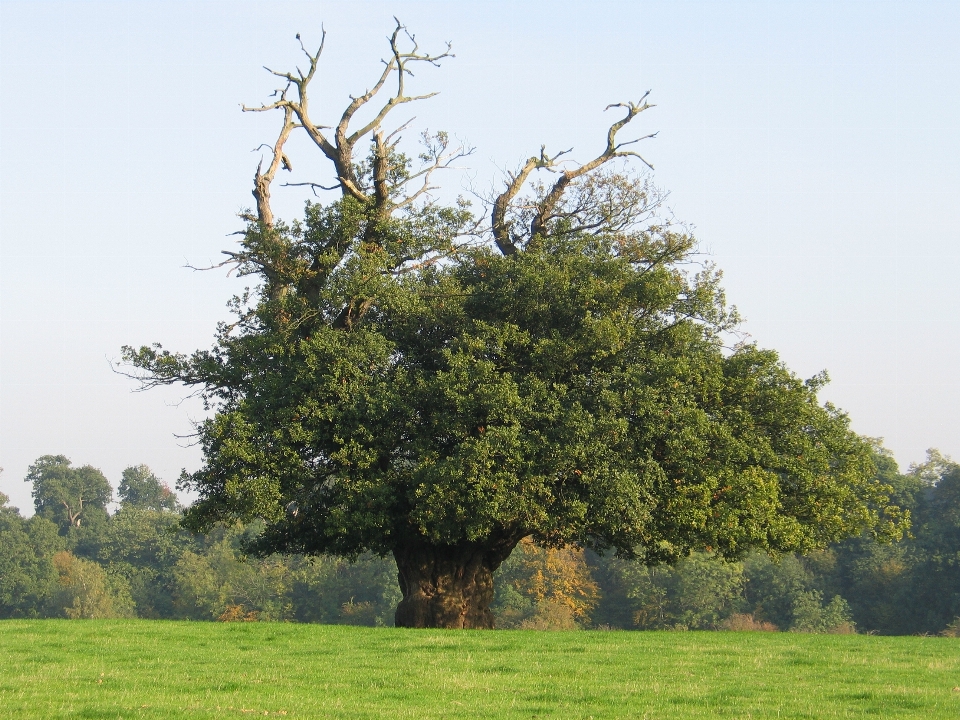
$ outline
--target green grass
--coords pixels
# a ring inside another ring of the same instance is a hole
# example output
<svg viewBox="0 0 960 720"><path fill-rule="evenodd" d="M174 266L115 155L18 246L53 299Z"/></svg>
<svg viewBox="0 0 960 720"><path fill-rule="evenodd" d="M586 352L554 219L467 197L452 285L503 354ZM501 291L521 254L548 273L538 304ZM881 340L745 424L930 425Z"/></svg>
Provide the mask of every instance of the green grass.
<svg viewBox="0 0 960 720"><path fill-rule="evenodd" d="M959 718L960 709L960 640L947 638L796 635L769 633L430 631L260 623L223 624L150 621L0 621L0 718L224 718L265 716L299 718L677 718L706 717L769 718Z"/></svg>

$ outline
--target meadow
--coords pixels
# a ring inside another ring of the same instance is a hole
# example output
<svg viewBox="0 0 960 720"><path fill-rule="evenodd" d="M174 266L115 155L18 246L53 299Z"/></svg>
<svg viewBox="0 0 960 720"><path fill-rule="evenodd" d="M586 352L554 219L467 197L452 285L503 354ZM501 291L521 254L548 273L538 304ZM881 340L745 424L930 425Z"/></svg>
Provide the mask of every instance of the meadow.
<svg viewBox="0 0 960 720"><path fill-rule="evenodd" d="M960 716L960 640L953 638L804 635L784 633L572 631L430 631L273 623L202 623L134 620L84 621L0 621L0 716L23 718L226 718L259 716L301 718L679 718L709 717L766 718L955 718Z"/></svg>

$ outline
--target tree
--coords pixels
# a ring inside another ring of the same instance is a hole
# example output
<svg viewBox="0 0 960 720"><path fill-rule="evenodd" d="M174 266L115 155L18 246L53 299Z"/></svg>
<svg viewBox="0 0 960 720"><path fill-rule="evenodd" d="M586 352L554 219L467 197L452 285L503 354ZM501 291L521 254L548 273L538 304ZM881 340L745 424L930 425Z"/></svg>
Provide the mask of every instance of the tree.
<svg viewBox="0 0 960 720"><path fill-rule="evenodd" d="M195 538L179 527L180 516L172 512L143 509L137 507L121 506L99 533L94 559L103 566L109 568L112 574L122 576L128 583L139 617L154 618L172 618L176 614L173 605L174 567L185 551L197 545Z"/></svg>
<svg viewBox="0 0 960 720"><path fill-rule="evenodd" d="M97 563L77 557L66 551L60 551L51 558L59 576L58 582L59 586L58 590L49 601L58 615L72 619L98 619L122 617L134 617L134 604L130 594L129 587L120 576L111 576Z"/></svg>
<svg viewBox="0 0 960 720"><path fill-rule="evenodd" d="M56 526L46 519L36 516L27 520L21 517L17 509L7 506L8 497L0 492L0 618L42 616L46 608L46 600L56 587L57 575L52 560L55 553L63 549L64 539L58 535Z"/></svg>
<svg viewBox="0 0 960 720"><path fill-rule="evenodd" d="M536 629L573 629L589 623L591 610L597 605L599 589L592 577L581 548L539 548L528 538L521 542L497 572L494 610L500 626Z"/></svg>
<svg viewBox="0 0 960 720"><path fill-rule="evenodd" d="M730 616L742 609L744 579L743 564L738 562L722 562L708 553L694 553L672 567L645 567L637 563L611 558L594 558L604 597L598 611L598 620L613 627L648 629L719 629Z"/></svg>
<svg viewBox="0 0 960 720"><path fill-rule="evenodd" d="M106 505L112 500L112 489L108 481L99 470L88 465L73 469L69 459L62 455L41 457L29 468L25 481L33 483L32 495L34 499L36 513L55 522L65 531L72 527L79 528L84 520L106 518Z"/></svg>
<svg viewBox="0 0 960 720"><path fill-rule="evenodd" d="M127 507L158 511L175 511L179 509L179 504L176 496L166 483L161 482L145 464L126 468L122 474L122 479L118 489L118 495L122 507Z"/></svg>
<svg viewBox="0 0 960 720"><path fill-rule="evenodd" d="M392 559L378 557L368 553L352 561L342 558L326 556L318 557L295 556L292 560L293 582L290 595L295 619L300 622L319 622L327 624L345 624L378 626L393 625L395 607L401 598L396 580L397 568Z"/></svg>
<svg viewBox="0 0 960 720"><path fill-rule="evenodd" d="M825 592L823 568L835 562L831 552L804 558L788 555L775 561L763 554L754 554L743 563L746 579L746 600L752 616L758 620L771 623L781 629L799 632L832 633L854 632L855 625L847 601L839 594ZM824 596L832 598L824 604ZM818 574L813 568L821 570Z"/></svg>
<svg viewBox="0 0 960 720"><path fill-rule="evenodd" d="M909 634L926 631L917 622L918 611L927 604L918 600L918 589L924 585L916 571L922 564L922 552L913 536L894 543L880 543L865 534L842 541L832 551L835 562L824 574L832 580L830 588L822 588L825 598L837 592L847 599L857 627L864 631L885 634ZM884 482L892 487L894 502L911 515L914 533L922 533L922 527L917 526L917 512L928 483L915 473L902 474L890 452L878 446L874 458L878 473Z"/></svg>
<svg viewBox="0 0 960 720"><path fill-rule="evenodd" d="M288 559L276 555L256 561L248 561L238 552L237 541L250 528L235 526L230 528L220 527L213 536L211 544L198 552L184 551L173 569L174 583L174 603L181 616L197 619L211 619L232 620L238 619L283 621L293 619L293 610L291 598L292 572Z"/></svg>
<svg viewBox="0 0 960 720"><path fill-rule="evenodd" d="M960 465L935 450L929 450L927 462L910 467L910 474L924 487L917 509L915 563L910 581L910 613L914 618L914 632L939 632L960 616Z"/></svg>
<svg viewBox="0 0 960 720"><path fill-rule="evenodd" d="M734 557L749 549L807 550L867 528L896 535L899 516L872 471L869 444L850 431L845 414L815 399L824 377L801 382L772 353L748 344L725 347L738 316L726 306L716 270L694 263L694 237L658 215L662 193L626 163L640 157L619 134L651 106L646 100L609 106L618 114L598 155L579 165L542 149L508 177L503 190L488 199L489 225L462 200L445 206L430 197L431 175L469 152L442 133L424 133L419 161L400 148L403 125L389 133L383 125L395 107L430 96L406 94L413 67L439 64L450 52L429 55L399 23L390 38L390 56L372 89L352 99L330 132L311 117L307 95L323 48L306 54L306 71L273 73L283 82L272 103L244 110L282 114L281 133L253 177L257 214L247 213L240 246L224 261L260 281L254 292L232 301L238 319L219 328L213 349L183 356L155 346L123 351L145 386L180 383L201 389L215 416L197 426L205 464L181 483L200 497L184 516L188 526L202 531L217 522L260 517L266 528L250 550L355 556L366 550L396 558L403 598L396 611L397 626L492 627L493 573L524 537L546 547L574 545L616 552L649 563L678 560L698 547ZM301 130L333 165L334 183L291 183L340 192L332 203L308 203L302 220L287 224L273 217L269 191L279 168L290 165L284 143ZM396 91L377 108L370 107L390 80ZM550 172L552 183L530 184L540 171ZM370 142L369 156L357 159L359 142ZM355 120L361 109L373 118L364 124Z"/></svg>
<svg viewBox="0 0 960 720"><path fill-rule="evenodd" d="M884 482L892 487L895 503L911 513L912 535L897 543L881 544L866 536L850 538L835 547L836 565L833 574L837 591L849 601L853 619L859 629L884 634L938 633L960 613L960 584L957 572L960 556L960 466L934 449L930 449L926 462L911 465L907 473L901 474L889 452L881 451L874 458Z"/></svg>

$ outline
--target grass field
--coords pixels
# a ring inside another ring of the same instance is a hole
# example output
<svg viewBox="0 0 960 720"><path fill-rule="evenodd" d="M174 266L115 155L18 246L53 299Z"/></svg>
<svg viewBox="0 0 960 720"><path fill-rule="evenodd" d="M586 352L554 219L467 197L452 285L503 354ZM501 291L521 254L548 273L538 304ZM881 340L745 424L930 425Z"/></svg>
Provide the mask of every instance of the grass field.
<svg viewBox="0 0 960 720"><path fill-rule="evenodd" d="M332 626L255 623L222 624L151 621L0 621L0 718L224 718L265 716L299 718L681 718L706 717L771 718L960 718L960 640L947 638L797 635L772 633L456 631L418 631Z"/></svg>

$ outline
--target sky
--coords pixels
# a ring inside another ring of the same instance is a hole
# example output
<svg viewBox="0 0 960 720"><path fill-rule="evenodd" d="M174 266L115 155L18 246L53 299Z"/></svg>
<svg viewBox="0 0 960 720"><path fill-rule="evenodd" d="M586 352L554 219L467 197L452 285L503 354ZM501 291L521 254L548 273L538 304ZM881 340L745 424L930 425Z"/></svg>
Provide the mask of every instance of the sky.
<svg viewBox="0 0 960 720"><path fill-rule="evenodd" d="M172 485L182 469L197 470L202 456L188 436L204 412L198 400L177 387L142 392L114 367L122 346L155 343L183 352L210 346L216 322L227 318L226 301L248 283L221 270L195 271L235 245L239 210L249 207L258 145L275 140L279 116L241 113L239 105L265 101L277 84L261 66L288 70L302 62L296 34L312 49L328 31L313 102L314 116L330 121L377 77L396 15L429 51L452 41L456 58L417 72L410 89L441 94L396 116L401 122L415 115L412 127L448 130L477 151L443 181L449 195L493 187L543 144L583 162L598 154L611 119L605 105L637 99L649 89L656 107L637 118L635 134L659 133L640 146L676 217L694 227L704 257L723 269L728 300L745 316L743 329L759 346L776 349L789 367L805 378L826 368L832 380L819 397L848 411L855 431L882 439L904 469L934 447L960 458L960 45L960 2L783 2L518 1L368 2L0 2L0 468L0 488L25 515L32 511L26 468L43 454L58 454L100 468L116 487L123 467L144 463ZM329 181L329 169L301 138L288 145L296 181ZM303 189L277 189L273 208L282 218L296 218L308 196Z"/></svg>

